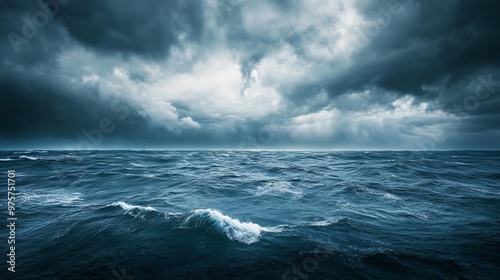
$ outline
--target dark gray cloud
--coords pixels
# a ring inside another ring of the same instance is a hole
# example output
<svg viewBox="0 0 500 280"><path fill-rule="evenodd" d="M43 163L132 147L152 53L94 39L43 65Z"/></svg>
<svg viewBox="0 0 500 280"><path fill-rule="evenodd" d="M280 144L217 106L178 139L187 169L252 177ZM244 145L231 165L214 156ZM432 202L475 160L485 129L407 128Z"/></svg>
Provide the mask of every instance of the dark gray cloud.
<svg viewBox="0 0 500 280"><path fill-rule="evenodd" d="M199 40L203 33L204 24L201 6L195 1L150 1L146 4L138 2L125 3L121 1L51 1L27 2L2 1L2 32L6 34L12 32L31 41L30 34L34 33L33 39L38 40L44 39L57 41L58 46L51 46L53 51L58 51L58 47L64 47L68 39L98 52L120 54L124 56L133 55L139 55L148 58L155 59L168 56L171 47L179 43L177 36L181 33L185 34L187 40ZM33 53L42 55L46 53L29 46L37 44L43 48L43 44L30 42L28 46L24 45L19 48L29 48L23 53L23 57ZM40 12L45 12L46 24L43 16L36 16Z"/></svg>
<svg viewBox="0 0 500 280"><path fill-rule="evenodd" d="M160 58L168 56L171 47L179 43L177 36L181 33L186 34L186 40L199 40L202 35L204 23L201 5L196 1L150 1L146 4L141 2L134 1L126 3L114 0L115 1L75 1L65 6L65 10L56 18L65 28L72 38L83 45L98 51L115 53L116 52L126 55L133 54L151 58Z"/></svg>
<svg viewBox="0 0 500 280"><path fill-rule="evenodd" d="M57 148L135 147L302 148L498 148L500 124L500 39L498 35L500 2L494 1L430 1L426 0L376 1L253 1L223 0L210 2L188 1L153 1L143 2L104 1L64 1L47 0L39 2L0 1L0 32L5 37L0 42L0 100L1 104L0 145L4 148L48 147Z"/></svg>
<svg viewBox="0 0 500 280"><path fill-rule="evenodd" d="M350 89L357 89L373 85L387 90L418 95L426 94L421 85L431 85L446 80L450 84L456 83L480 71L488 70L492 71L497 69L500 65L500 55L498 51L500 44L500 37L496 35L500 22L495 11L500 10L500 3L492 1L407 1L403 6L405 11L398 15L392 15L387 27L380 27L380 31L375 33L371 42L358 53L354 58L356 62L342 75L332 81L330 88L333 94L341 94ZM367 12L367 16L383 17L376 8L371 12Z"/></svg>
<svg viewBox="0 0 500 280"><path fill-rule="evenodd" d="M82 147L95 142L99 145L110 145L121 137L134 138L136 134L143 135L148 132L145 128L148 124L131 109L120 110L120 102L113 103L100 99L98 94L91 89L81 92L76 97L71 90L49 80L50 76L38 76L20 73L10 73L0 77L0 85L2 92L0 99L3 108L0 112L0 119L4 120L0 125L1 144L7 147L14 145L20 141L28 146L41 144L53 146L52 142L64 145L68 145L83 141L89 143L81 143ZM99 127L102 119L109 119L112 123L109 127L115 127L112 134L100 137L95 136L87 137L85 131L92 135L91 131ZM126 118L122 116L126 113Z"/></svg>

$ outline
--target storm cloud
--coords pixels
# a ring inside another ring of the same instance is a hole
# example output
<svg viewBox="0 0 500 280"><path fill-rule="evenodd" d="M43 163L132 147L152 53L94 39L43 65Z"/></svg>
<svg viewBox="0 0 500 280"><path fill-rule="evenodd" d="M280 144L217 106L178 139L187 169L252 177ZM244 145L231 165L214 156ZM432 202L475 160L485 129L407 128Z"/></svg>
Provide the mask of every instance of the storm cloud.
<svg viewBox="0 0 500 280"><path fill-rule="evenodd" d="M373 149L498 149L500 136L500 37L498 33L500 4L496 1L434 1L418 0L368 1L251 1L229 0L199 1L112 1L42 0L37 2L15 1L0 2L0 56L0 148L48 148L69 149L124 148Z"/></svg>

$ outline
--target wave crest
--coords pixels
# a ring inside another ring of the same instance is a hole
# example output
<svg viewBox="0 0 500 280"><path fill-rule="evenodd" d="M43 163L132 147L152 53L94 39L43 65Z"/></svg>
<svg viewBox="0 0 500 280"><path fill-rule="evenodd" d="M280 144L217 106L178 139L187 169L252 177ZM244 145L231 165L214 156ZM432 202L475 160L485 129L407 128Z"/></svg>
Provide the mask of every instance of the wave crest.
<svg viewBox="0 0 500 280"><path fill-rule="evenodd" d="M348 221L349 219L345 217L336 217L325 220L315 221L309 224L312 226L317 227L322 227L329 226L343 222Z"/></svg>
<svg viewBox="0 0 500 280"><path fill-rule="evenodd" d="M34 205L41 205L45 206L49 205L56 206L68 206L74 203L82 200L81 193L69 193L53 191L39 192L41 191L36 191L32 192L20 192L19 198L22 203L28 203Z"/></svg>
<svg viewBox="0 0 500 280"><path fill-rule="evenodd" d="M113 203L109 206L118 206L120 207L127 212L134 210L147 211L153 211L157 212L158 210L150 206L145 206L147 207L136 205L132 205L122 201L118 201Z"/></svg>
<svg viewBox="0 0 500 280"><path fill-rule="evenodd" d="M29 156L22 155L18 158L21 159L36 160L38 160L38 158Z"/></svg>
<svg viewBox="0 0 500 280"><path fill-rule="evenodd" d="M223 214L220 211L212 209L198 209L188 213L166 213L150 206L145 207L138 205L134 205L121 201L117 201L107 206L119 207L126 211L125 213L138 218L144 219L151 216L147 213L157 213L163 215L171 226L178 228L182 228L193 229L197 231L202 230L214 231L218 233L223 233L227 238L246 244L251 244L259 241L261 237L262 232L279 232L283 231L283 227L264 227L252 222L242 222L239 220Z"/></svg>
<svg viewBox="0 0 500 280"><path fill-rule="evenodd" d="M266 184L266 185L258 187L257 190L256 195L259 196L267 195L284 197L282 196L290 196L295 199L299 199L303 197L303 193L300 189L296 188L293 188L289 182L277 181L279 182L271 182Z"/></svg>
<svg viewBox="0 0 500 280"><path fill-rule="evenodd" d="M271 231L270 229L251 222L241 222L237 219L235 219L223 214L217 210L211 209L197 209L185 220L184 225L188 225L194 222L195 226L199 226L199 224L204 222L204 219L208 219L217 230L224 232L229 239L238 241L245 244L251 244L259 241L263 231ZM203 219L200 221L197 219Z"/></svg>

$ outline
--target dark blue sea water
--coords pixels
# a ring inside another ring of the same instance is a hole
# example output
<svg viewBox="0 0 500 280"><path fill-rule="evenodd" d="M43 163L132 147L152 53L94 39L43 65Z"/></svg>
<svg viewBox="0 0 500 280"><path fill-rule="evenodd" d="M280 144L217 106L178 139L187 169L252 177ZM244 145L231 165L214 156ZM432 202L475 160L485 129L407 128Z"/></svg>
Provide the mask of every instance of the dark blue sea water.
<svg viewBox="0 0 500 280"><path fill-rule="evenodd" d="M0 243L2 248L1 271L2 279L318 279L500 279L500 152L486 151L400 152L278 152L256 151L36 151L26 152L4 151L0 153L2 221L7 225L7 169L16 170L16 273L7 272L7 230L3 224Z"/></svg>

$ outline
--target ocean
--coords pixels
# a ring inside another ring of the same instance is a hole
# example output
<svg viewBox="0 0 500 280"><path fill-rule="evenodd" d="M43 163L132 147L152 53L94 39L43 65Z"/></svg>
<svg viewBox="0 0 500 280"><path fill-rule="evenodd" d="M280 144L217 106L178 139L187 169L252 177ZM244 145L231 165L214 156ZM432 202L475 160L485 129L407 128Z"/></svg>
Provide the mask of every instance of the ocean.
<svg viewBox="0 0 500 280"><path fill-rule="evenodd" d="M293 151L167 150L117 151L0 151L0 161L2 189L0 203L4 223L0 241L2 251L0 279L348 279L500 279L500 151L366 151L305 152ZM15 272L8 271L9 262L9 218L15 217ZM15 195L15 213L9 216L7 198ZM14 174L15 192L8 195L8 174Z"/></svg>

